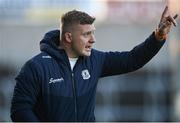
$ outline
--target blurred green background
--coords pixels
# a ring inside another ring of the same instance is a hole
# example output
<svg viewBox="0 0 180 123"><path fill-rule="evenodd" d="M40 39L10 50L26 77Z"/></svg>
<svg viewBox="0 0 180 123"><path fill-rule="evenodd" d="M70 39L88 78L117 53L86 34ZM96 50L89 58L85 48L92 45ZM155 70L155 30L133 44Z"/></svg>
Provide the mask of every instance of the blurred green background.
<svg viewBox="0 0 180 123"><path fill-rule="evenodd" d="M0 0L0 121L11 121L10 116L10 107L12 95L15 83L15 77L24 63L35 55L40 52L39 47L39 43L43 36L47 31L59 28L61 15L66 12L73 9L84 11L96 17L96 41L94 48L104 51L123 51L131 50L136 45L144 41L156 28L159 22L162 13L167 3L169 6L172 14L178 13L180 15L180 0ZM103 78L100 79L98 84L95 113L96 117L96 121L149 121L180 121L180 17L176 20L179 25L171 30L166 43L157 55L146 65L141 69L135 72L127 74Z"/></svg>

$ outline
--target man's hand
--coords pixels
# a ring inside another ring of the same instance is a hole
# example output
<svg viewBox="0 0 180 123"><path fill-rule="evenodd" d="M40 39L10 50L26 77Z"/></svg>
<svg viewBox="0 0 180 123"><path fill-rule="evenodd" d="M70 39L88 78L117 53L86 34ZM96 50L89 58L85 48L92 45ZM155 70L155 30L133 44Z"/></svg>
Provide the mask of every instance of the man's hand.
<svg viewBox="0 0 180 123"><path fill-rule="evenodd" d="M173 23L174 26L177 26L177 22L174 20L178 17L177 13L176 15L172 17L172 16L169 12L168 6L166 6L162 14L159 25L158 24L158 29L156 30L156 34L155 34L157 39L159 40L163 40L167 38L166 37L169 32Z"/></svg>

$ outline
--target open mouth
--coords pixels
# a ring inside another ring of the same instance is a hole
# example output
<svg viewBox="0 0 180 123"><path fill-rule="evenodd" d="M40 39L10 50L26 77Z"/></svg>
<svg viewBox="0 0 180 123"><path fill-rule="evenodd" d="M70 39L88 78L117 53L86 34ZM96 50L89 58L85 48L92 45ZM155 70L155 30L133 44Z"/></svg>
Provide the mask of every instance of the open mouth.
<svg viewBox="0 0 180 123"><path fill-rule="evenodd" d="M86 50L91 51L92 47L90 46L86 46L86 48L85 46Z"/></svg>

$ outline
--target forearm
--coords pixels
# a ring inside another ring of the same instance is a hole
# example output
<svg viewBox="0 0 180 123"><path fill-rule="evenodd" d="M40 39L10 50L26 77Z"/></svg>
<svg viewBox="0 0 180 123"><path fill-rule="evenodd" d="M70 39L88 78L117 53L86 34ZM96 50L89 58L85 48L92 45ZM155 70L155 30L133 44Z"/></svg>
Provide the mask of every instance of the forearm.
<svg viewBox="0 0 180 123"><path fill-rule="evenodd" d="M163 45L165 41L166 40L160 41L158 41L155 37L155 33L153 32L144 42L139 45L138 45L131 50L132 51L124 52L110 52L106 53L106 54L105 58L102 72L102 76L107 76L120 74L134 71L140 68L146 64L149 61L153 58L153 56L157 54L157 53Z"/></svg>
<svg viewBox="0 0 180 123"><path fill-rule="evenodd" d="M158 52L161 48L165 42L165 39L161 39L160 41L156 38L155 33L154 31L153 34L149 35L151 36L145 40L146 41L141 44L137 46L131 51L133 63L131 64L138 68L143 66L153 58Z"/></svg>

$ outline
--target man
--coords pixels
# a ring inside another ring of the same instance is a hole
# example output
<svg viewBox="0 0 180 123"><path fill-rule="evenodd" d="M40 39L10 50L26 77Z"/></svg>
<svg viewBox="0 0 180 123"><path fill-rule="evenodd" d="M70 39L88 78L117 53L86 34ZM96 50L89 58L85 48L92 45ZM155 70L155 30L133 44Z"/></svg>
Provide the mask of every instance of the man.
<svg viewBox="0 0 180 123"><path fill-rule="evenodd" d="M102 52L91 48L95 42L95 38L94 34L95 30L93 23L96 19L83 12L74 10L69 12L62 16L61 20L62 22L61 32L58 30L51 31L46 34L40 43L41 53L31 59L24 65L16 79L17 82L14 91L13 100L12 98L11 115L12 121L95 121L94 111L95 107L95 98L97 83L99 78L102 77L120 74L134 71L140 68L144 65L160 50L166 39L172 24L176 25L175 19L177 15L173 18L168 12L168 7L166 7L163 13L158 27L145 41L128 52Z"/></svg>

